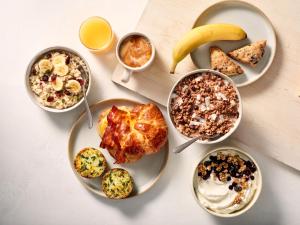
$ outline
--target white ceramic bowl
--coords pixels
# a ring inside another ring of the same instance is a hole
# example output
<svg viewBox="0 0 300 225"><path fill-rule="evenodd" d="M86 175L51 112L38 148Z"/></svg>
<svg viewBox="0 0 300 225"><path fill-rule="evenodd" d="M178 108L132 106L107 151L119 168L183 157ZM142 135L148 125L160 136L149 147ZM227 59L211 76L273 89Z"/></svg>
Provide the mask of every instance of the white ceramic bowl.
<svg viewBox="0 0 300 225"><path fill-rule="evenodd" d="M30 62L27 68L25 76L25 84L28 95L33 102L41 108L47 111L51 112L60 113L69 111L74 109L80 105L84 100L84 98L83 98L73 106L63 109L57 109L49 107L47 107L38 102L37 97L31 89L29 81L29 77L31 70L33 66L41 57L49 52L56 51L63 51L68 52L77 56L81 58L86 65L89 78L89 82L88 87L86 91L86 96L89 93L91 84L91 72L88 64L86 60L77 52L69 48L60 46L53 46L55 47L50 47L43 50L37 53Z"/></svg>
<svg viewBox="0 0 300 225"><path fill-rule="evenodd" d="M221 147L210 151L198 162L193 172L192 181L192 191L195 198L195 199L199 205L209 213L215 216L222 217L235 217L240 215L244 213L250 209L255 203L259 197L262 189L262 176L261 171L257 163L254 158L244 151L238 148L234 147ZM229 150L237 154L244 159L247 158L252 161L255 165L257 169L257 175L256 177L257 187L253 197L248 204L247 203L244 207L237 211L230 213L226 214L218 213L209 209L202 205L198 198L197 197L196 189L198 172L198 164L202 162L207 159L210 155L216 153L220 151L226 151L224 150Z"/></svg>
<svg viewBox="0 0 300 225"><path fill-rule="evenodd" d="M128 33L121 38L118 42L116 48L116 55L119 62L126 70L121 79L124 82L128 82L132 73L136 73L141 72L145 70L153 63L155 56L155 48L153 43L145 34L138 32L130 32L132 33ZM120 56L120 48L124 41L125 40L132 36L140 36L145 38L149 42L151 46L152 52L150 59L143 65L140 67L131 67L125 64L122 60Z"/></svg>
<svg viewBox="0 0 300 225"><path fill-rule="evenodd" d="M240 123L242 116L242 106L241 97L239 92L236 86L232 80L227 76L217 71L209 69L198 69L188 73L179 79L174 85L171 90L168 98L168 102L167 107L168 117L171 123L181 136L188 140L192 138L186 136L179 131L176 127L172 119L171 118L171 111L170 107L172 96L174 92L175 87L185 78L192 75L201 73L208 72L215 74L228 81L234 88L237 94L239 101L239 107L238 112L239 110L239 116L235 122L234 126L233 126L229 132L222 136L218 138L210 140L199 140L195 141L198 143L205 144L214 144L222 141L228 138L237 128Z"/></svg>

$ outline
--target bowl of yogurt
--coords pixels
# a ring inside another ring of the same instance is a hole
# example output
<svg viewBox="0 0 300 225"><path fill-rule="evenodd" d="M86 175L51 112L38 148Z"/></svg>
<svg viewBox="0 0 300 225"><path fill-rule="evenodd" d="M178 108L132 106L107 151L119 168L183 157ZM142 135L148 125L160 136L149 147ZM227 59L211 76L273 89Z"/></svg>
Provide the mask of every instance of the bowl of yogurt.
<svg viewBox="0 0 300 225"><path fill-rule="evenodd" d="M198 204L208 212L213 215L221 217L234 217L240 215L250 209L258 199L262 188L262 175L257 163L251 156L242 150L234 147L222 147L213 150L206 154L202 160L196 166L193 176L193 192Z"/></svg>

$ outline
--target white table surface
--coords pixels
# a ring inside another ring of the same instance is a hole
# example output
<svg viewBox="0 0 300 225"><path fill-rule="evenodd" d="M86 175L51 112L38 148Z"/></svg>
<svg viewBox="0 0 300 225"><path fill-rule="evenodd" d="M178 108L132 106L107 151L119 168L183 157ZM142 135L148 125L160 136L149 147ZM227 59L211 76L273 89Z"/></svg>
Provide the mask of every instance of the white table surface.
<svg viewBox="0 0 300 225"><path fill-rule="evenodd" d="M71 224L101 224L105 225L134 224L221 224L273 224L299 224L300 218L299 208L300 194L300 173L260 154L258 149L249 150L257 160L263 172L263 190L258 201L252 209L238 218L224 219L213 217L199 207L193 197L191 190L191 178L194 167L204 152L199 145L194 145L185 152L179 155L170 154L169 162L163 175L157 184L148 192L138 197L122 201L111 201L94 196L82 187L74 175L69 165L67 154L68 132L74 120L84 108L82 107L70 113L56 114L45 112L33 104L26 94L24 86L24 74L27 64L35 53L44 48L55 45L64 45L79 51L88 61L93 73L93 85L89 99L91 103L102 99L124 97L146 102L150 101L110 82L110 77L117 63L113 53L101 56L92 55L80 44L77 31L82 20L93 15L101 15L109 20L118 37L133 30L147 2L146 0L75 0L60 0L46 1L36 0L18 1L14 0L6 1L2 0L0 11L1 39L0 43L1 55L1 82L0 94L2 98L0 123L1 127L0 136L1 145L0 170L0 224L7 225L26 224L30 225ZM184 141L173 130L169 132L170 148Z"/></svg>

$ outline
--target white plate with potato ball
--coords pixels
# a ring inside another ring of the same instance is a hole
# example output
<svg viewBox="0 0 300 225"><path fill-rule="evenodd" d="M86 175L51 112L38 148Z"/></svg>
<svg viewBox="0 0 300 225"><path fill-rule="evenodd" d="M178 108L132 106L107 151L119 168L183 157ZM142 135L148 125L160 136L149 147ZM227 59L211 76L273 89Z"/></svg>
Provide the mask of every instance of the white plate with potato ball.
<svg viewBox="0 0 300 225"><path fill-rule="evenodd" d="M68 146L69 161L74 173L82 185L90 191L102 197L109 198L103 191L103 178L107 172L113 170L111 169L120 168L129 172L133 182L133 190L127 198L139 195L149 190L159 179L167 163L169 151L167 138L165 143L157 153L144 155L139 159L133 162L129 162L117 164L115 158L111 155L107 149L101 148L99 147L102 140L99 134L99 128L98 121L99 115L114 106L120 109L120 107L127 107L131 108L142 103L140 103L126 99L112 99L108 100L100 101L90 107L92 113L94 125L92 129L89 129L87 124L86 113L81 114L79 118L75 121L70 131ZM86 147L90 147L99 150L105 158L107 166L104 172L99 177L93 178L86 178L80 175L74 165L74 159L80 151ZM123 197L118 199L124 199Z"/></svg>
<svg viewBox="0 0 300 225"><path fill-rule="evenodd" d="M204 10L194 23L193 28L206 24L219 23L228 23L237 25L244 29L247 34L247 38L240 41L218 41L209 43L199 47L190 54L194 65L199 68L211 68L210 57L210 47L216 46L223 50L226 53L252 43L262 40L266 40L266 46L264 49L264 53L260 61L256 65L255 67L233 60L236 63L241 67L244 73L240 75L230 76L237 86L238 87L249 85L263 76L271 65L275 55L276 49L276 37L274 29L271 22L261 10L255 6L246 2L240 1L222 1L211 6Z"/></svg>

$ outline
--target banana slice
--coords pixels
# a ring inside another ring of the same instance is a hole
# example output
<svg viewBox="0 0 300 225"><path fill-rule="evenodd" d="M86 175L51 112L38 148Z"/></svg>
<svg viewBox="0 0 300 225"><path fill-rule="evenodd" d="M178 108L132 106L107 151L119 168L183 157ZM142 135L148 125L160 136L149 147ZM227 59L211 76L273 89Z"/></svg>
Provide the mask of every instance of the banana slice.
<svg viewBox="0 0 300 225"><path fill-rule="evenodd" d="M51 71L53 67L53 66L50 60L46 59L41 59L38 64L39 68L42 73L45 73L47 71Z"/></svg>
<svg viewBox="0 0 300 225"><path fill-rule="evenodd" d="M64 76L68 74L69 70L68 66L64 64L60 64L60 65L55 66L54 71L54 73L60 76Z"/></svg>
<svg viewBox="0 0 300 225"><path fill-rule="evenodd" d="M51 83L52 86L55 91L59 91L63 89L63 79L59 77L55 77L57 78L53 81Z"/></svg>
<svg viewBox="0 0 300 225"><path fill-rule="evenodd" d="M65 65L66 59L66 57L62 54L57 54L59 55L55 55L52 59L52 63L54 66L55 67L59 66L60 65Z"/></svg>
<svg viewBox="0 0 300 225"><path fill-rule="evenodd" d="M81 90L81 86L79 82L75 80L71 80L67 81L67 82L65 86L68 91L74 94L78 94Z"/></svg>

